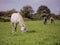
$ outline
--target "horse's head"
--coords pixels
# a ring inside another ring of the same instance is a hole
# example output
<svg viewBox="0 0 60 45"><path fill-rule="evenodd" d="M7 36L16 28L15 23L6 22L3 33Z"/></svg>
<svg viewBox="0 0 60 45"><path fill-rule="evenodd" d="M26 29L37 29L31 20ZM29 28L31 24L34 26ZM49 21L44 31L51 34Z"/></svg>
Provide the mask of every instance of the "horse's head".
<svg viewBox="0 0 60 45"><path fill-rule="evenodd" d="M21 27L21 31L24 32L26 32L26 28L23 24Z"/></svg>

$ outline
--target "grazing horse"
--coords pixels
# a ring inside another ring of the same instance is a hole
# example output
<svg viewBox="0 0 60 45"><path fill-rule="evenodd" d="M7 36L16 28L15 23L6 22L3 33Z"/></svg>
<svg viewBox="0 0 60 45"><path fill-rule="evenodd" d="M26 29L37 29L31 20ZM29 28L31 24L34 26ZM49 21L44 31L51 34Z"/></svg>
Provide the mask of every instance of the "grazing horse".
<svg viewBox="0 0 60 45"><path fill-rule="evenodd" d="M54 19L51 15L50 19L51 25L54 21Z"/></svg>
<svg viewBox="0 0 60 45"><path fill-rule="evenodd" d="M47 22L47 17L45 15L44 20L44 24L48 23Z"/></svg>
<svg viewBox="0 0 60 45"><path fill-rule="evenodd" d="M23 18L20 14L21 13L14 13L11 15L11 18L12 30L13 28L12 32L16 32L17 30L16 31L17 25L18 23L21 27L21 31L23 32L26 32L26 28Z"/></svg>

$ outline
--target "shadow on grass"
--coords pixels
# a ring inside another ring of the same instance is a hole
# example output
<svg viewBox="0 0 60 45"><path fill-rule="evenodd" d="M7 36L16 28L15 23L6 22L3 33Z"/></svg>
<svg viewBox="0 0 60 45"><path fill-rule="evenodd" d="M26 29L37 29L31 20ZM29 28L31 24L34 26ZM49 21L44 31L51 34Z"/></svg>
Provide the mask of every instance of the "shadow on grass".
<svg viewBox="0 0 60 45"><path fill-rule="evenodd" d="M32 31L27 31L27 33L35 33L37 31L34 30L30 30Z"/></svg>
<svg viewBox="0 0 60 45"><path fill-rule="evenodd" d="M56 45L60 45L60 43L55 43Z"/></svg>

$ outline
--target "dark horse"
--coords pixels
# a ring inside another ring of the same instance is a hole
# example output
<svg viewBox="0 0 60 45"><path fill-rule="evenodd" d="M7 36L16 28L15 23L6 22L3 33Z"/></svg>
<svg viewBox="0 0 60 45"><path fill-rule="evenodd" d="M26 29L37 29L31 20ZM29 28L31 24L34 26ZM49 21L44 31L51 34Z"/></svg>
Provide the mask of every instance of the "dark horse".
<svg viewBox="0 0 60 45"><path fill-rule="evenodd" d="M54 21L54 19L51 15L50 19L51 25Z"/></svg>
<svg viewBox="0 0 60 45"><path fill-rule="evenodd" d="M47 16L44 16L44 24L48 23L47 22Z"/></svg>

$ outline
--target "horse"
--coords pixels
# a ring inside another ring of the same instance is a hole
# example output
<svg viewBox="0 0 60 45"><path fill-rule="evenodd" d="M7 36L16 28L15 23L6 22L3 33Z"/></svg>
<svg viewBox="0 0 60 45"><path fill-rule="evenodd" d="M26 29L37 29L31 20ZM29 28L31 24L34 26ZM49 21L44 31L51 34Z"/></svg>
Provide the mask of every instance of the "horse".
<svg viewBox="0 0 60 45"><path fill-rule="evenodd" d="M51 25L54 21L54 19L51 15L50 19Z"/></svg>
<svg viewBox="0 0 60 45"><path fill-rule="evenodd" d="M20 13L13 13L11 16L11 22L12 28L12 32L16 32L17 30L16 31L17 25L18 23L21 27L21 31L23 32L26 32L26 26L24 21L23 18Z"/></svg>
<svg viewBox="0 0 60 45"><path fill-rule="evenodd" d="M45 15L44 20L44 24L48 23L47 22L47 17Z"/></svg>

